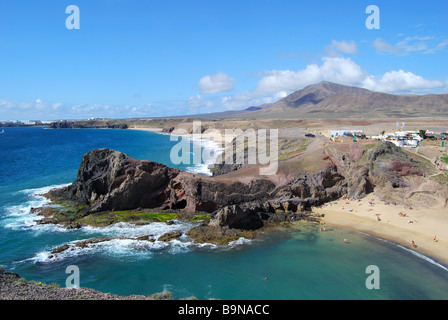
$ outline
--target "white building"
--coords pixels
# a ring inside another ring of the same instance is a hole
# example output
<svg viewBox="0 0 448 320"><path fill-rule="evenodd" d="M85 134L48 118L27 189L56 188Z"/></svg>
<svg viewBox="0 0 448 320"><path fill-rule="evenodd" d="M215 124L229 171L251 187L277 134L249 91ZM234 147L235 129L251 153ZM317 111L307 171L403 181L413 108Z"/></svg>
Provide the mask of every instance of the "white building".
<svg viewBox="0 0 448 320"><path fill-rule="evenodd" d="M347 134L351 134L351 136L361 136L363 135L363 131L361 130L330 130L330 137L334 138L339 137L347 136Z"/></svg>
<svg viewBox="0 0 448 320"><path fill-rule="evenodd" d="M379 136L379 140L393 142L396 146L401 147L417 147L419 142L423 140L417 133L408 131L409 132L404 132L386 133L382 135Z"/></svg>

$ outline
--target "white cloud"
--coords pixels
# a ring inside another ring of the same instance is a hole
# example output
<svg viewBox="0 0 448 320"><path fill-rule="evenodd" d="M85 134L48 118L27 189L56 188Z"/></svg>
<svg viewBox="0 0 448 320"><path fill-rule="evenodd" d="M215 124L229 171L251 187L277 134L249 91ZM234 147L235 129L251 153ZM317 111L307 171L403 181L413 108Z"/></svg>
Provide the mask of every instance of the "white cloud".
<svg viewBox="0 0 448 320"><path fill-rule="evenodd" d="M406 37L405 39L397 43L396 46L400 49L407 53L418 52L424 52L428 50L428 46L429 46L428 40L429 40L433 39L430 37Z"/></svg>
<svg viewBox="0 0 448 320"><path fill-rule="evenodd" d="M202 94L217 93L233 90L234 86L234 82L237 81L224 73L221 72L213 75L207 75L200 79L199 84L199 89Z"/></svg>
<svg viewBox="0 0 448 320"><path fill-rule="evenodd" d="M346 41L340 41L332 40L332 43L326 47L325 46L325 51L326 49L328 55L333 56L338 55L339 51L340 52L348 54L357 54L358 52L358 48L355 42L353 41L348 42Z"/></svg>
<svg viewBox="0 0 448 320"><path fill-rule="evenodd" d="M399 56L405 56L413 53L432 54L442 50L448 45L448 39L442 39L442 40L427 36L423 37L415 36L413 37L406 37L402 40L394 44L388 42L381 38L377 38L373 43L374 47L378 53L384 53L391 54Z"/></svg>
<svg viewBox="0 0 448 320"><path fill-rule="evenodd" d="M52 109L54 110L58 110L62 105L63 107L63 103L57 102L59 103L53 103L52 105Z"/></svg>
<svg viewBox="0 0 448 320"><path fill-rule="evenodd" d="M253 91L246 91L238 93L232 96L228 96L220 97L219 100L214 103L215 106L219 106L226 110L239 110L247 108L253 106L257 106L261 105L275 102L287 96L292 92L285 90L279 91L272 94L267 95L259 94L259 92Z"/></svg>
<svg viewBox="0 0 448 320"><path fill-rule="evenodd" d="M377 51L377 52L384 53L395 54L400 55L400 49L397 47L391 44L380 38L377 38L373 43L373 45Z"/></svg>
<svg viewBox="0 0 448 320"><path fill-rule="evenodd" d="M14 103L13 103L10 101L5 100L1 99L0 102L0 111L7 111L9 109L14 108Z"/></svg>
<svg viewBox="0 0 448 320"><path fill-rule="evenodd" d="M444 49L448 44L448 40L445 40L439 43L434 47L427 50L424 52L427 54L435 53Z"/></svg>
<svg viewBox="0 0 448 320"><path fill-rule="evenodd" d="M69 105L59 102L50 103L37 99L32 102L13 101L0 99L0 114L3 114L2 118L15 119L39 119L43 120L52 119L85 119L91 117L124 117L151 116L154 111L149 103L145 105L123 106L104 104L85 104Z"/></svg>
<svg viewBox="0 0 448 320"><path fill-rule="evenodd" d="M197 96L190 97L188 100L188 105L191 110L195 111L199 111L199 109L204 108L210 108L214 106L214 104L212 101L204 99L199 95L195 95Z"/></svg>
<svg viewBox="0 0 448 320"><path fill-rule="evenodd" d="M262 104L262 103L258 96L257 98L253 92L246 91L238 93L232 96L226 96L221 98L219 102L222 107L226 110L236 110L244 108L251 106Z"/></svg>
<svg viewBox="0 0 448 320"><path fill-rule="evenodd" d="M366 72L358 65L349 58L335 57L322 57L323 64L320 65L314 64L307 65L305 69L297 71L285 70L274 70L266 72L257 85L256 91L262 94L274 94L283 91L294 91L302 88L307 85L325 80L345 84L353 84L362 81L366 76Z"/></svg>
<svg viewBox="0 0 448 320"><path fill-rule="evenodd" d="M382 77L378 77L370 75L362 81L361 86L365 88L373 91L386 92L401 92L405 91L412 92L420 92L424 91L428 89L440 88L444 86L444 82L437 80L427 80L422 77L411 72L406 72L402 70L394 71L396 70L385 73Z"/></svg>

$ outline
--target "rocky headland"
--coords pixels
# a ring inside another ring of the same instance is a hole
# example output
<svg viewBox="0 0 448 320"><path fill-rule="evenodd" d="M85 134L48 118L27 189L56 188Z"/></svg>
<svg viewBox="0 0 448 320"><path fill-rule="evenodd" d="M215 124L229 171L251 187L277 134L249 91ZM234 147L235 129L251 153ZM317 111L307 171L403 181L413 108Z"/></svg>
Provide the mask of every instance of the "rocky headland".
<svg viewBox="0 0 448 320"><path fill-rule="evenodd" d="M432 173L433 167L429 161L405 151L387 142L369 142L371 143L319 144L280 160L278 172L272 176L260 176L254 173L253 167L233 168L224 174L207 177L186 172L147 160L138 160L118 151L107 149L94 149L83 156L76 179L70 186L53 190L45 195L53 201L49 206L33 209L34 212L44 216L38 223L53 223L69 228L78 228L86 225L105 226L118 222L127 222L137 224L160 222L172 223L175 219L199 222L197 226L187 231L186 235L198 242L225 244L241 237L254 238L260 231L299 220L319 221L319 216L312 213L311 208L345 196L359 200L373 191L385 201L408 205L414 201L421 201L419 194L431 192L432 197L446 198L446 186L428 178ZM145 240L152 241L182 237L180 231L155 239L148 235ZM57 250L66 250L68 246L63 246ZM83 242L75 245L82 246Z"/></svg>

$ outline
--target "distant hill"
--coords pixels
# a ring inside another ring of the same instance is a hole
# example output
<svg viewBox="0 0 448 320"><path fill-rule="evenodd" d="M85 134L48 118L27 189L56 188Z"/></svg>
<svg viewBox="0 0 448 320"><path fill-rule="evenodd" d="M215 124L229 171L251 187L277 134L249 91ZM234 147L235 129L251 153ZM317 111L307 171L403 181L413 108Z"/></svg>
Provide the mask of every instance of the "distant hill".
<svg viewBox="0 0 448 320"><path fill-rule="evenodd" d="M448 94L408 95L398 95L375 92L366 89L323 81L317 84L308 86L287 96L277 102L255 111L251 111L250 115L245 112L233 115L239 118L249 116L252 118L276 118L280 119L293 118L357 118L374 117L378 118L385 117L415 117L444 116L448 115Z"/></svg>
<svg viewBox="0 0 448 320"><path fill-rule="evenodd" d="M241 114L246 114L246 115L251 112L263 109L263 106L252 106L242 110L232 110L220 112L207 113L201 114L186 115L165 117L163 118L186 118L184 117L193 118L225 118L237 116Z"/></svg>

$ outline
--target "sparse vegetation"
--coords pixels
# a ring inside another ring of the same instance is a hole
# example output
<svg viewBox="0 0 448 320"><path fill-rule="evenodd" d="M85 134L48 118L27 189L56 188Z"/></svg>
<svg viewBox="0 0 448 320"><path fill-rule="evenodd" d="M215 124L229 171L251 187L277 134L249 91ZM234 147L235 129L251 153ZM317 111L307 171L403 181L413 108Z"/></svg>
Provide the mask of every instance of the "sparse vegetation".
<svg viewBox="0 0 448 320"><path fill-rule="evenodd" d="M22 286L26 286L28 284L27 280L23 278L20 278L16 280L16 283Z"/></svg>
<svg viewBox="0 0 448 320"><path fill-rule="evenodd" d="M151 294L151 298L155 300L172 300L172 293L164 289L163 291L158 293L154 293L152 296Z"/></svg>
<svg viewBox="0 0 448 320"><path fill-rule="evenodd" d="M447 154L443 154L441 158L441 161L445 162L443 163L448 163L448 155Z"/></svg>
<svg viewBox="0 0 448 320"><path fill-rule="evenodd" d="M94 214L79 219L76 221L82 225L91 225L100 226L109 225L120 222L135 222L139 221L148 222L165 222L177 218L178 214L174 213L167 213L153 212L139 211L125 210L123 211L115 211L105 212Z"/></svg>
<svg viewBox="0 0 448 320"><path fill-rule="evenodd" d="M421 129L420 131L419 129L419 134L421 138L426 139L426 131L428 130L425 130Z"/></svg>
<svg viewBox="0 0 448 320"><path fill-rule="evenodd" d="M207 223L210 221L211 217L211 216L207 214L202 214L204 215L195 215L191 218L186 219L193 222L196 221L203 221Z"/></svg>

